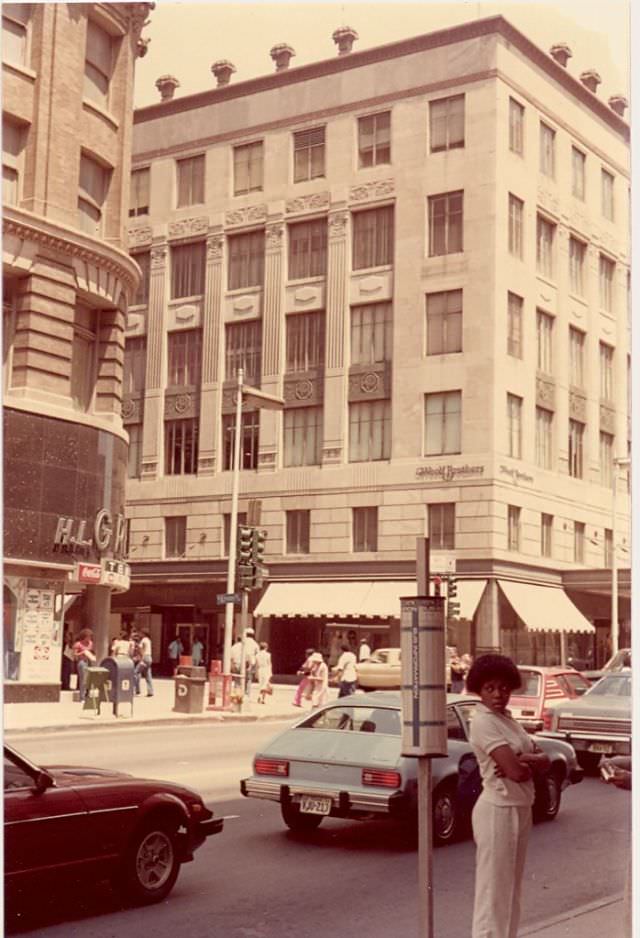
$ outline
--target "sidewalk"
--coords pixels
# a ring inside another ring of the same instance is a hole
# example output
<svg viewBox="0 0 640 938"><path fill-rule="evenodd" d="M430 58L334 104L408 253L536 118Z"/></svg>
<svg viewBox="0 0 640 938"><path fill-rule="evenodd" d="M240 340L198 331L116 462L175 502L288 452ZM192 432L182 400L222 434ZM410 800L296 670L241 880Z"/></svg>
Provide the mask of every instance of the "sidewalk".
<svg viewBox="0 0 640 938"><path fill-rule="evenodd" d="M521 929L518 934L518 938L601 938L606 935L616 938L632 938L624 933L623 920L623 901L620 895L596 901L577 909L570 910L551 919Z"/></svg>
<svg viewBox="0 0 640 938"><path fill-rule="evenodd" d="M102 704L100 716L82 708L81 703L73 701L73 692L62 691L59 703L18 703L4 704L4 732L13 737L27 733L83 729L89 726L104 727L163 724L192 724L202 722L249 722L259 720L293 720L302 716L306 710L293 706L295 685L274 685L274 692L263 705L257 703L258 692L256 684L253 688L251 701L243 703L242 713L207 709L208 697L208 684L205 688L205 710L200 713L182 713L174 711L175 689L173 678L154 678L154 697L147 698L144 691L134 698L133 713L130 717L130 706L120 706L120 716L114 717L112 704ZM338 693L333 687L330 691L331 697Z"/></svg>

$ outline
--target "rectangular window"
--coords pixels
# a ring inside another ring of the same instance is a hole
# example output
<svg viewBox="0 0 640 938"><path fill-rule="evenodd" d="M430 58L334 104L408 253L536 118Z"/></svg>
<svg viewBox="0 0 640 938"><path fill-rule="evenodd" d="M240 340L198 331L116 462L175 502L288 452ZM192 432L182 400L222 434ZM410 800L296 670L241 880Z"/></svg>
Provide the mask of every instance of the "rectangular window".
<svg viewBox="0 0 640 938"><path fill-rule="evenodd" d="M553 335L554 317L538 309L536 314L537 334L537 370L550 376L553 372Z"/></svg>
<svg viewBox="0 0 640 938"><path fill-rule="evenodd" d="M544 469L552 469L552 452L553 412L540 407L536 407L535 456L537 466Z"/></svg>
<svg viewBox="0 0 640 938"><path fill-rule="evenodd" d="M8 62L20 65L27 65L28 27L31 14L31 3L2 3L2 50L3 58Z"/></svg>
<svg viewBox="0 0 640 938"><path fill-rule="evenodd" d="M261 140L252 143L233 147L234 173L234 195L240 195L255 191L262 191L263 185L263 144Z"/></svg>
<svg viewBox="0 0 640 938"><path fill-rule="evenodd" d="M22 155L25 143L26 132L25 128L13 120L3 117L2 128L3 176L3 202L14 206L20 202L20 182L22 166Z"/></svg>
<svg viewBox="0 0 640 938"><path fill-rule="evenodd" d="M585 171L586 157L585 153L573 146L571 152L572 158L572 195L580 200L584 201L585 197Z"/></svg>
<svg viewBox="0 0 640 938"><path fill-rule="evenodd" d="M132 171L130 179L129 217L143 216L149 214L150 195L150 169L148 167Z"/></svg>
<svg viewBox="0 0 640 938"><path fill-rule="evenodd" d="M584 433L585 425L578 421L570 419L569 422L568 458L569 464L569 476L576 478L583 478L584 456Z"/></svg>
<svg viewBox="0 0 640 938"><path fill-rule="evenodd" d="M600 306L602 310L609 312L613 312L613 288L614 284L615 262L601 254L599 255L599 282Z"/></svg>
<svg viewBox="0 0 640 938"><path fill-rule="evenodd" d="M87 20L87 29L84 80L84 96L104 108L108 108L109 98L109 87L112 74L113 62L113 46L114 42L112 36L93 21Z"/></svg>
<svg viewBox="0 0 640 938"><path fill-rule="evenodd" d="M98 335L99 323L97 311L77 305L74 315L70 378L70 385L71 397L75 408L85 412L91 409L96 380L98 347Z"/></svg>
<svg viewBox="0 0 640 938"><path fill-rule="evenodd" d="M362 306L351 307L350 332L351 364L372 364L390 361L392 357L392 332L393 324L391 303L380 303Z"/></svg>
<svg viewBox="0 0 640 938"><path fill-rule="evenodd" d="M523 218L524 202L510 193L509 198L508 210L509 214L508 223L508 247L509 253L516 257L521 259L523 256Z"/></svg>
<svg viewBox="0 0 640 938"><path fill-rule="evenodd" d="M429 232L429 256L440 256L448 254L461 252L463 248L463 190L428 197Z"/></svg>
<svg viewBox="0 0 640 938"><path fill-rule="evenodd" d="M539 215L537 217L537 249L536 256L538 273L547 277L552 278L554 273L554 245L556 225Z"/></svg>
<svg viewBox="0 0 640 938"><path fill-rule="evenodd" d="M584 296L584 272L586 252L586 244L571 235L569 241L569 261L570 283L570 291L579 296Z"/></svg>
<svg viewBox="0 0 640 938"><path fill-rule="evenodd" d="M165 559L178 558L184 558L186 555L186 531L187 519L184 515L180 517L169 517L165 518Z"/></svg>
<svg viewBox="0 0 640 938"><path fill-rule="evenodd" d="M125 428L129 435L129 443L127 457L127 474L128 478L139 478L141 474L142 448L142 438L143 424L128 424Z"/></svg>
<svg viewBox="0 0 640 938"><path fill-rule="evenodd" d="M585 334L571 326L569 329L569 351L570 365L569 380L571 385L578 388L584 388L584 360Z"/></svg>
<svg viewBox="0 0 640 938"><path fill-rule="evenodd" d="M508 440L508 456L518 459L522 458L522 398L512 394L507 394L507 418Z"/></svg>
<svg viewBox="0 0 640 938"><path fill-rule="evenodd" d="M242 413L240 449L240 469L256 469L258 464L259 430L259 411ZM222 421L223 443L223 470L229 470L233 469L233 461L235 430L235 414L223 415Z"/></svg>
<svg viewBox="0 0 640 938"><path fill-rule="evenodd" d="M613 531L610 529L605 529L604 534L604 567L613 567Z"/></svg>
<svg viewBox="0 0 640 938"><path fill-rule="evenodd" d="M229 381L237 378L238 369L243 368L243 382L258 388L261 382L262 340L262 320L252 320L231 324L227 324L225 328L225 380Z"/></svg>
<svg viewBox="0 0 640 938"><path fill-rule="evenodd" d="M82 153L80 163L78 202L78 224L81 229L94 237L100 234L102 230L102 223L103 207L107 194L111 172L93 159Z"/></svg>
<svg viewBox="0 0 640 938"><path fill-rule="evenodd" d="M168 333L168 368L167 387L175 387L194 386L199 388L201 377L202 349L202 329L189 329Z"/></svg>
<svg viewBox="0 0 640 938"><path fill-rule="evenodd" d="M325 217L311 221L293 224L288 226L289 242L288 265L288 276L289 280L303 279L322 276L326 276L327 248L327 222Z"/></svg>
<svg viewBox="0 0 640 938"><path fill-rule="evenodd" d="M197 474L198 447L198 419L193 419L164 421L165 437L165 475Z"/></svg>
<svg viewBox="0 0 640 938"><path fill-rule="evenodd" d="M551 178L555 178L555 131L543 122L540 122L540 172L545 175Z"/></svg>
<svg viewBox="0 0 640 938"><path fill-rule="evenodd" d="M607 487L612 487L613 479L613 471L614 467L613 462L614 440L614 435L601 431L599 435L600 476L600 484Z"/></svg>
<svg viewBox="0 0 640 938"><path fill-rule="evenodd" d="M177 180L177 207L204 203L204 184L205 158L204 153L197 156L176 160Z"/></svg>
<svg viewBox="0 0 640 938"><path fill-rule="evenodd" d="M291 314L286 317L286 372L302 372L324 368L325 348L325 311L318 311L301 314Z"/></svg>
<svg viewBox="0 0 640 938"><path fill-rule="evenodd" d="M425 456L461 453L461 391L457 390L448 392L425 394Z"/></svg>
<svg viewBox="0 0 640 938"><path fill-rule="evenodd" d="M523 155L524 149L524 117L525 109L519 102L510 97L509 102L509 149L513 152L519 155Z"/></svg>
<svg viewBox="0 0 640 938"><path fill-rule="evenodd" d="M614 176L603 168L601 171L601 203L602 215L609 220L614 221Z"/></svg>
<svg viewBox="0 0 640 938"><path fill-rule="evenodd" d="M358 118L358 143L359 167L364 168L382 164L389 164L391 160L391 142L390 111Z"/></svg>
<svg viewBox="0 0 640 938"><path fill-rule="evenodd" d="M552 557L553 537L553 516L548 514L542 513L541 516L541 556L549 558Z"/></svg>
<svg viewBox="0 0 640 938"><path fill-rule="evenodd" d="M171 300L203 295L205 287L206 245L204 241L189 244L172 245L170 249L171 269Z"/></svg>
<svg viewBox="0 0 640 938"><path fill-rule="evenodd" d="M394 216L393 205L354 213L352 217L352 264L353 270L389 265L393 263L394 247Z"/></svg>
<svg viewBox="0 0 640 938"><path fill-rule="evenodd" d="M228 237L229 258L228 289L231 290L252 287L262 287L264 279L264 265L265 247L264 230L244 233Z"/></svg>
<svg viewBox="0 0 640 938"><path fill-rule="evenodd" d="M325 176L325 127L318 127L302 131L293 134L294 146L294 182L304 181Z"/></svg>
<svg viewBox="0 0 640 938"><path fill-rule="evenodd" d="M144 391L146 374L146 339L143 335L138 337L127 338L125 342L123 376L123 394L134 394Z"/></svg>
<svg viewBox="0 0 640 938"><path fill-rule="evenodd" d="M224 556L229 556L231 524L231 514L226 512L223 516L223 546ZM247 522L247 512L237 512L237 527L246 526Z"/></svg>
<svg viewBox="0 0 640 938"><path fill-rule="evenodd" d="M353 552L370 552L377 551L378 547L378 507L361 507L352 509Z"/></svg>
<svg viewBox="0 0 640 938"><path fill-rule="evenodd" d="M520 551L520 530L521 508L517 506L509 505L508 508L508 550L513 551Z"/></svg>
<svg viewBox="0 0 640 938"><path fill-rule="evenodd" d="M508 319L507 342L507 353L511 356L522 359L523 355L522 334L522 321L523 299L515 294L508 292Z"/></svg>
<svg viewBox="0 0 640 938"><path fill-rule="evenodd" d="M309 554L310 550L310 510L292 510L286 512L286 554Z"/></svg>
<svg viewBox="0 0 640 938"><path fill-rule="evenodd" d="M428 505L428 520L429 544L430 550L455 550L455 503L435 503Z"/></svg>
<svg viewBox="0 0 640 938"><path fill-rule="evenodd" d="M614 400L613 387L613 370L614 348L605 343L600 342L599 347L600 371L600 400L611 402Z"/></svg>
<svg viewBox="0 0 640 938"><path fill-rule="evenodd" d="M580 522L574 522L574 562L577 563L584 564L585 556L585 524Z"/></svg>
<svg viewBox="0 0 640 938"><path fill-rule="evenodd" d="M434 152L463 147L465 139L465 98L463 94L429 102L430 130L430 151Z"/></svg>
<svg viewBox="0 0 640 938"><path fill-rule="evenodd" d="M296 466L319 465L321 461L323 412L321 407L288 408L284 411L283 430L284 437L283 456L283 463L285 467Z"/></svg>
<svg viewBox="0 0 640 938"><path fill-rule="evenodd" d="M141 277L137 291L133 301L132 305L148 305L149 299L150 277L150 251L143 251L132 254L132 258L139 265L141 272Z"/></svg>
<svg viewBox="0 0 640 938"><path fill-rule="evenodd" d="M427 294L426 299L427 327L427 354L432 355L462 352L462 290L453 290Z"/></svg>
<svg viewBox="0 0 640 938"><path fill-rule="evenodd" d="M390 458L391 448L391 409L390 402L386 400L350 403L349 408L349 462L382 460Z"/></svg>

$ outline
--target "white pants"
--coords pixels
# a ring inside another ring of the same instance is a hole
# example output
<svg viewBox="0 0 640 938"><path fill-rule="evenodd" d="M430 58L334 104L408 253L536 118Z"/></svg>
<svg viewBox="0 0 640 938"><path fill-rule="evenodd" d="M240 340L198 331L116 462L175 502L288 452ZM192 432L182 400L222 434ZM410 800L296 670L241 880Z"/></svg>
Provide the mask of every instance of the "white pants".
<svg viewBox="0 0 640 938"><path fill-rule="evenodd" d="M517 938L520 910L520 894L527 846L532 822L531 807L497 806L480 797L476 803L472 815L473 834L476 845L476 872L472 938Z"/></svg>

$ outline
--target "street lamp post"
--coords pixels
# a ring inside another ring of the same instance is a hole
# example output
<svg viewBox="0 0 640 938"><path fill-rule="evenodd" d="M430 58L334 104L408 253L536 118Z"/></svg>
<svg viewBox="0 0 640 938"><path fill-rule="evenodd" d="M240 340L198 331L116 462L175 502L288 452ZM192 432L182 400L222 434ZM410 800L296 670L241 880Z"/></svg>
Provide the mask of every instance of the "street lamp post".
<svg viewBox="0 0 640 938"><path fill-rule="evenodd" d="M613 458L612 477L612 528L611 573L611 653L616 654L619 649L618 593L617 545L617 476L619 467L629 467L630 461L628 457Z"/></svg>

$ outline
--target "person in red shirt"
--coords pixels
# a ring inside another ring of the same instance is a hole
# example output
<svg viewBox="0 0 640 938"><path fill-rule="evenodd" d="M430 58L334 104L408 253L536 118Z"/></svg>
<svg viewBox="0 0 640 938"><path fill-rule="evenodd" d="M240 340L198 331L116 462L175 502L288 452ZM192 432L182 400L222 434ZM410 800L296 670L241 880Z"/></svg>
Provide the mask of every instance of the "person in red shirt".
<svg viewBox="0 0 640 938"><path fill-rule="evenodd" d="M83 629L77 636L73 648L74 656L78 677L78 690L81 703L84 700L86 692L86 676L87 668L96 662L96 657L93 651L94 646L93 641L93 632L89 629Z"/></svg>

